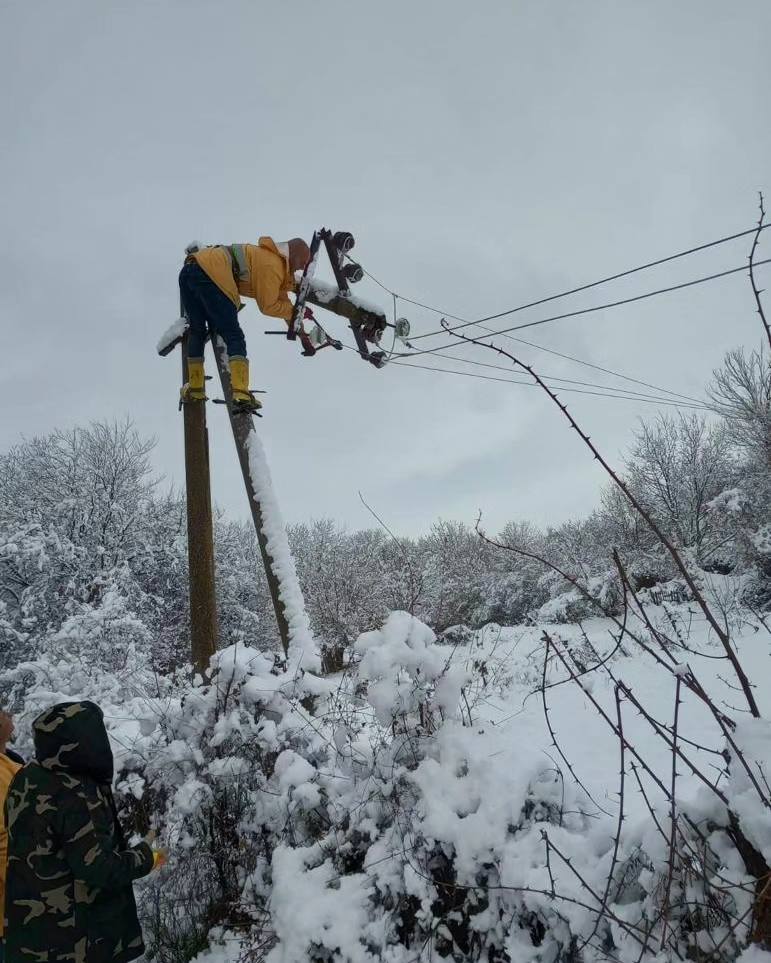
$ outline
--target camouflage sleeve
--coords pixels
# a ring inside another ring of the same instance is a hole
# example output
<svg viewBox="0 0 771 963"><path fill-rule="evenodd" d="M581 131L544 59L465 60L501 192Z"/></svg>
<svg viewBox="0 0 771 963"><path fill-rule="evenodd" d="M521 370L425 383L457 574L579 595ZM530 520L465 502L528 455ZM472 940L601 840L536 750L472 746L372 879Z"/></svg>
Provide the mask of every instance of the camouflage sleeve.
<svg viewBox="0 0 771 963"><path fill-rule="evenodd" d="M123 886L148 874L153 869L153 852L145 842L123 851L116 847L115 840L103 830L99 830L92 819L87 799L75 790L62 798L57 811L62 850L75 878L94 888L107 889Z"/></svg>

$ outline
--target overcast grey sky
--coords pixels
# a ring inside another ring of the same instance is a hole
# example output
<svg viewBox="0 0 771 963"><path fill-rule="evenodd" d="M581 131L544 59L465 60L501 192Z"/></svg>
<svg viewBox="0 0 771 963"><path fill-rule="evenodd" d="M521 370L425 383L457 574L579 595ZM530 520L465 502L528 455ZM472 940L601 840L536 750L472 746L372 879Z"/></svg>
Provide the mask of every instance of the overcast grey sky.
<svg viewBox="0 0 771 963"><path fill-rule="evenodd" d="M178 357L157 358L156 338L178 314L177 275L185 243L309 236L320 224L354 231L363 266L399 293L468 318L483 316L753 225L758 188L771 195L770 0L560 0L385 2L210 0L0 0L0 214L0 328L2 335L0 448L49 429L129 414L140 431L157 435L156 465L170 480L183 481ZM248 339L253 385L269 389L260 426L285 517L292 522L326 514L355 527L373 523L356 495L358 490L398 532L421 532L438 516L472 521L480 507L492 529L515 517L550 524L594 507L601 476L546 398L534 389L393 366L378 372L346 351L305 359L286 340L261 335L267 324L251 302L241 315ZM747 279L741 275L623 308L530 329L529 340L697 397L727 348L759 344L761 332ZM744 263L749 245L741 241L557 304L557 309L587 306ZM640 416L655 416L653 405L567 393L564 398L606 453L617 459ZM246 517L247 508L225 412L209 406L214 498L227 512ZM586 381L613 380L530 348L521 354L547 374ZM416 332L435 330L438 316L402 305ZM390 299L368 281L358 291L391 311ZM481 349L456 346L453 353L501 364ZM521 313L510 324L560 312L549 308ZM329 317L329 328L347 337L342 321Z"/></svg>

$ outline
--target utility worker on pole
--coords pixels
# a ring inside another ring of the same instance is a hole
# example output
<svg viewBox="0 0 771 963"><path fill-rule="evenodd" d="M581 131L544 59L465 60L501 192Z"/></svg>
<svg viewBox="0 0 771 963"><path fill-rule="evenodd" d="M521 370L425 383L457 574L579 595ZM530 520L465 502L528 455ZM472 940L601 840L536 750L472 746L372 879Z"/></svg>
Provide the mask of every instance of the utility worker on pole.
<svg viewBox="0 0 771 963"><path fill-rule="evenodd" d="M208 333L222 337L227 348L234 404L243 410L256 411L262 406L249 389L249 365L244 334L236 316L242 306L241 297L253 297L263 314L290 322L294 307L287 294L296 291L294 272L305 269L310 257L310 248L304 240L296 237L284 243L275 243L271 237L260 237L258 244L217 245L201 248L191 245L179 276L181 299L188 322L188 380L181 392L182 402L205 401L204 347Z"/></svg>

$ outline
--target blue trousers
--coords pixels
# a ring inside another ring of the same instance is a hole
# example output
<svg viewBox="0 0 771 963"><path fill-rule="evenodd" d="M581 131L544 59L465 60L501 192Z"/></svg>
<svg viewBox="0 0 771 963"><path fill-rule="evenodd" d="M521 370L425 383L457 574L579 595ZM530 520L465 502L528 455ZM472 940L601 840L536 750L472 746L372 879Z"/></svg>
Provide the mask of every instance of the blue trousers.
<svg viewBox="0 0 771 963"><path fill-rule="evenodd" d="M195 261L190 261L180 270L179 281L182 304L189 323L188 340L188 354L191 359L202 359L208 333L220 335L225 343L229 357L247 357L244 334L238 321L236 306Z"/></svg>

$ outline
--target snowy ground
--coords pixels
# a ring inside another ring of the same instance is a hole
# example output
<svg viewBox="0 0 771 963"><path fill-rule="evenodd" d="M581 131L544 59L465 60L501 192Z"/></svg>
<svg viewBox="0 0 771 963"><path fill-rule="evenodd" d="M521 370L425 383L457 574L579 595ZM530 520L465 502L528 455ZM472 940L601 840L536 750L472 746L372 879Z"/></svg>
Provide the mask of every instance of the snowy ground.
<svg viewBox="0 0 771 963"><path fill-rule="evenodd" d="M516 769L526 759L554 760L564 769L544 721L543 703L539 692L544 652L543 634L546 630L556 642L581 647L583 629L601 657L613 650L618 629L606 619L591 619L582 625L544 625L508 628L488 627L468 646L455 652L453 658L472 662L487 659L501 682L479 700L476 714L487 723L492 750L503 769ZM596 801L613 813L618 804L619 743L585 693L573 682L549 690L547 695L552 725L560 747ZM675 652L676 658L692 668L707 691L713 695L727 714L740 720L747 713L740 694L729 686L737 684L717 645L706 630L704 618L694 605L668 607L695 652ZM624 642L625 655L617 653L608 665L616 678L625 682L655 718L669 725L674 717L675 681L628 637ZM771 636L751 618L733 636L748 677L755 682L755 695L764 718L771 718L771 691L762 682L768 678ZM627 704L622 712L627 739L662 773L671 765L671 751L633 707ZM684 691L679 727L682 736L720 751L723 745L722 733L703 703ZM603 668L589 674L585 685L615 721L614 683ZM644 802L636 791L624 800L629 820L648 817ZM686 770L678 775L678 795L686 798L697 791L700 781ZM661 607L649 607L650 616L672 632ZM566 678L560 666L550 665L547 682ZM693 749L693 758L709 769L709 754ZM629 623L633 631L645 630L634 618Z"/></svg>

